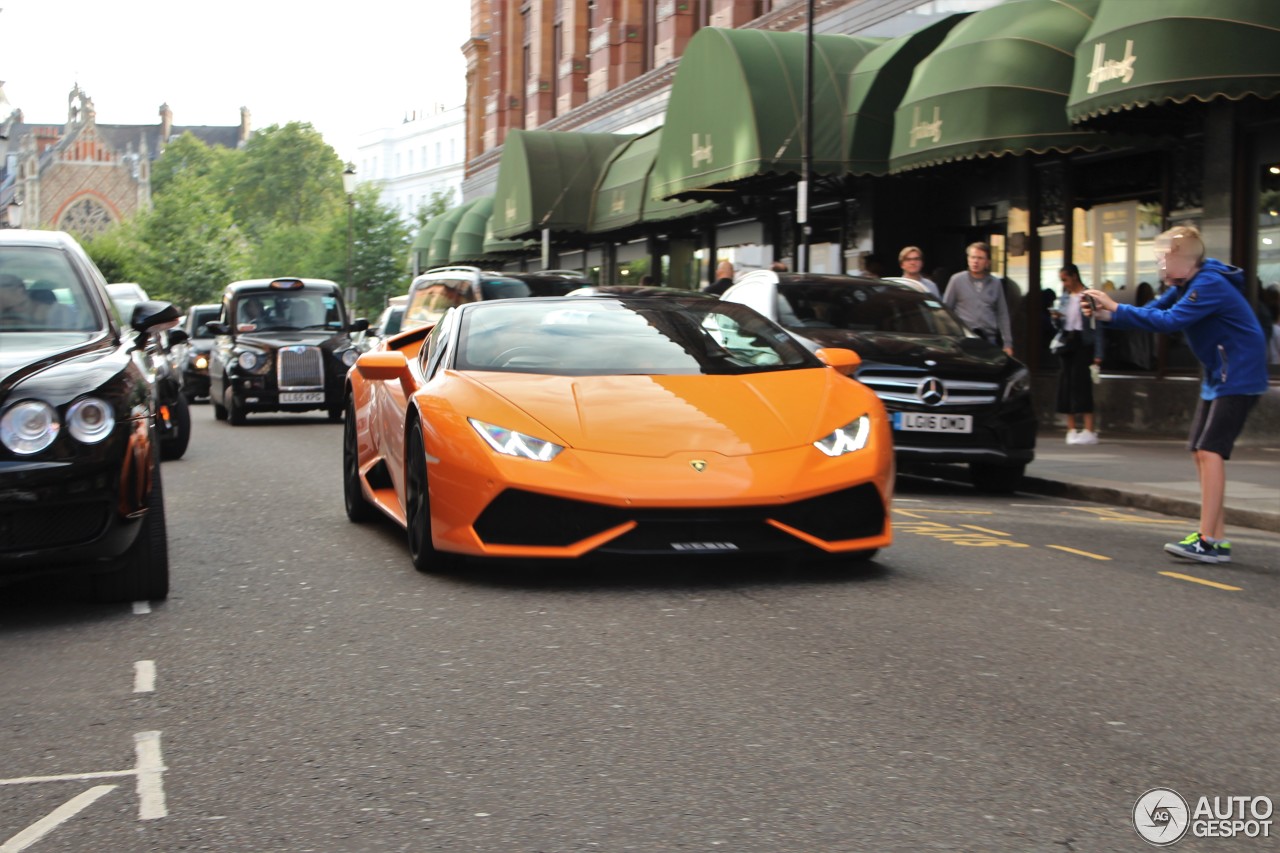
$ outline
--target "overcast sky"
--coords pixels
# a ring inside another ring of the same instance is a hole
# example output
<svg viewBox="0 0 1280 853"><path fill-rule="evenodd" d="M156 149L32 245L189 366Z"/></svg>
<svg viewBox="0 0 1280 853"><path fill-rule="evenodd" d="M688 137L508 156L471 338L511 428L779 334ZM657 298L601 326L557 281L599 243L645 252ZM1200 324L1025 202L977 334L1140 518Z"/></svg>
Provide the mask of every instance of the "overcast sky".
<svg viewBox="0 0 1280 853"><path fill-rule="evenodd" d="M254 129L296 120L312 123L344 159L355 159L355 144L361 133L399 124L409 112L431 110L433 105L460 106L465 98L465 65L460 48L469 36L470 0L374 0L329 4L296 0L219 0L210 3L175 0L0 0L0 80L10 104L23 110L26 123L65 123L68 93L77 82L92 100L102 124L155 124L160 105L168 102L177 125L238 125L241 106L249 108Z"/></svg>

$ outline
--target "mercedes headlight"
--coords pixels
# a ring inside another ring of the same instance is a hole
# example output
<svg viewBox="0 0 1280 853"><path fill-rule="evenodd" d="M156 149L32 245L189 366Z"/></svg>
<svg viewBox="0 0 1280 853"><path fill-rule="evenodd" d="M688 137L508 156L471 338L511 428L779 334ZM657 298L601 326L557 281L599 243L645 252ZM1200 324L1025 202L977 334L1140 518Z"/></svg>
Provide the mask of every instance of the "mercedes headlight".
<svg viewBox="0 0 1280 853"><path fill-rule="evenodd" d="M0 419L0 440L10 451L20 455L32 455L47 449L57 437L61 425L55 408L43 401L27 399L19 402L8 408Z"/></svg>
<svg viewBox="0 0 1280 853"><path fill-rule="evenodd" d="M539 461L550 461L565 448L551 442L475 419L469 418L469 422L492 449L502 454Z"/></svg>
<svg viewBox="0 0 1280 853"><path fill-rule="evenodd" d="M814 446L828 456L836 457L863 449L868 443L871 432L871 420L869 414L865 414L835 431L823 438L814 442Z"/></svg>
<svg viewBox="0 0 1280 853"><path fill-rule="evenodd" d="M78 441L87 444L96 444L109 436L115 424L115 418L113 408L102 400L94 398L85 398L73 404L67 414L67 425L71 435Z"/></svg>
<svg viewBox="0 0 1280 853"><path fill-rule="evenodd" d="M1022 367L1015 371L1006 381L1006 383L1002 399L1007 400L1014 396L1029 393L1031 385L1031 375L1029 369Z"/></svg>

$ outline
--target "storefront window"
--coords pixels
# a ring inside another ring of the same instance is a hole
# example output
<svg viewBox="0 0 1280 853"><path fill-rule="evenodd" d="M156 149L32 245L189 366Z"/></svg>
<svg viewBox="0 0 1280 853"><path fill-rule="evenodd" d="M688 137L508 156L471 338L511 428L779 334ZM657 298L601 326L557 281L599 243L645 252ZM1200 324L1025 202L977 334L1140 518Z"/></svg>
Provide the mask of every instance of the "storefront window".
<svg viewBox="0 0 1280 853"><path fill-rule="evenodd" d="M1273 285L1280 289L1280 163L1262 167L1260 186L1257 244L1258 252L1257 264L1258 278L1263 288Z"/></svg>
<svg viewBox="0 0 1280 853"><path fill-rule="evenodd" d="M1089 209L1076 208L1073 212L1074 232L1073 260L1080 269L1082 278L1087 285L1114 292L1118 301L1132 303L1141 283L1145 282L1155 290L1159 285L1153 247L1154 238L1160 233L1161 211L1159 205L1134 201L1097 205Z"/></svg>

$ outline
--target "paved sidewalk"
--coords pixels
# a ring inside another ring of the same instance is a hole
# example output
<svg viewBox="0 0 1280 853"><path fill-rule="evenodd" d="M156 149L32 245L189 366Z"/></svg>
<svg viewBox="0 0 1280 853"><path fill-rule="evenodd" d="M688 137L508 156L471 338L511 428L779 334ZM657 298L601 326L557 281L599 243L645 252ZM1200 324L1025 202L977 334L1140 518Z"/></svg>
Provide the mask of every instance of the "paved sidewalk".
<svg viewBox="0 0 1280 853"><path fill-rule="evenodd" d="M1023 491L1144 509L1187 518L1198 518L1200 508L1199 487L1194 461L1183 441L1163 439L1110 438L1103 434L1098 445L1074 446L1065 444L1065 432L1042 430L1038 437L1036 457L1027 470ZM1244 447L1237 446L1227 464L1226 524L1280 532L1280 436L1276 436L1274 443Z"/></svg>

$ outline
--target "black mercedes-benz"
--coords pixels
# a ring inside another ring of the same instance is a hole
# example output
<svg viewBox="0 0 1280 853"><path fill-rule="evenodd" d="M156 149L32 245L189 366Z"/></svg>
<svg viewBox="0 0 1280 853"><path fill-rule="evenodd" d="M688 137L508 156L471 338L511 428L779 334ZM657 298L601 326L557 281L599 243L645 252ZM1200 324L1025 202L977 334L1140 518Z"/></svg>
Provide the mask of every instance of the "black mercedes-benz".
<svg viewBox="0 0 1280 853"><path fill-rule="evenodd" d="M330 421L340 421L345 407L345 375L359 354L348 333L368 329L367 319L348 320L340 288L335 282L319 279L281 278L239 281L225 287L219 321L207 324L216 337L209 366L210 398L216 419L242 426L250 412L301 412L320 409L327 411Z"/></svg>
<svg viewBox="0 0 1280 853"><path fill-rule="evenodd" d="M146 347L149 336L176 323L180 314L170 303L144 301L133 307L131 324L137 336L120 325L111 309L104 278L76 241L63 232L0 229L0 582L65 573L82 574L87 594L100 601L160 600L168 595L169 572L155 384Z"/></svg>
<svg viewBox="0 0 1280 853"><path fill-rule="evenodd" d="M857 350L863 361L856 378L876 392L892 417L895 456L901 469L924 463L968 463L972 482L985 491L1009 491L1016 488L1034 455L1036 424L1030 393L1030 374L1026 366L965 328L938 299L905 283L840 275L783 273L761 270L745 274L721 298L748 305L783 326L811 347L844 347Z"/></svg>

